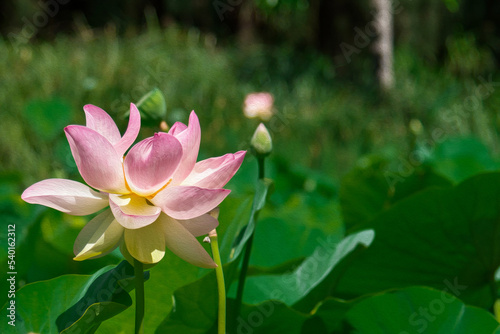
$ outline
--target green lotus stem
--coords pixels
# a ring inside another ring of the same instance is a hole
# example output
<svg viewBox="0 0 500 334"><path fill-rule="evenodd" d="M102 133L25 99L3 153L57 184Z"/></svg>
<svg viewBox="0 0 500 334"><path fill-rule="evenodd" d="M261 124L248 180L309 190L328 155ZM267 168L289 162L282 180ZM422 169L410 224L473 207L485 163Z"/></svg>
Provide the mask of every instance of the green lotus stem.
<svg viewBox="0 0 500 334"><path fill-rule="evenodd" d="M134 259L134 264L135 286L136 303L135 322L135 334L143 334L144 332L143 325L145 304L144 291L144 277L143 266L142 262L138 261L139 260Z"/></svg>
<svg viewBox="0 0 500 334"><path fill-rule="evenodd" d="M264 179L265 175L265 158L263 157L259 157L257 158L258 162L259 174L258 174L259 179Z"/></svg>
<svg viewBox="0 0 500 334"><path fill-rule="evenodd" d="M242 302L245 283L248 270L249 263L256 225L258 217L258 212L255 212L253 217L254 223L254 229L246 244L244 256L242 266L240 271L237 289L235 309L235 317L238 317L240 314ZM265 178L265 156L257 156L258 166L258 178L261 180Z"/></svg>
<svg viewBox="0 0 500 334"><path fill-rule="evenodd" d="M254 234L252 233L247 242L242 266L239 277L237 289L235 313L235 317L238 317L240 314L242 302L245 283L248 269L250 256L253 240ZM236 320L235 323L236 325Z"/></svg>
<svg viewBox="0 0 500 334"><path fill-rule="evenodd" d="M218 237L215 229L209 233L211 248L214 260L218 267L215 269L218 289L219 304L218 307L218 334L226 334L226 294L224 278L223 269L219 251L218 241Z"/></svg>

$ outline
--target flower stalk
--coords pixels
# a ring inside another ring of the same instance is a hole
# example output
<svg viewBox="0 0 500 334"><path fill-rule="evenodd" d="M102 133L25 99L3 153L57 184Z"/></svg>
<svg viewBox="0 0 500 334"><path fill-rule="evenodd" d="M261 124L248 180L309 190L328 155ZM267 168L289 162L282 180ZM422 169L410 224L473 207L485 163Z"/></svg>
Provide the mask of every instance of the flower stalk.
<svg viewBox="0 0 500 334"><path fill-rule="evenodd" d="M136 303L135 318L135 334L144 334L144 328L143 323L145 310L144 277L144 272L143 265L139 260L134 259L134 264L135 286Z"/></svg>
<svg viewBox="0 0 500 334"><path fill-rule="evenodd" d="M264 179L265 177L265 157L258 157L258 179Z"/></svg>
<svg viewBox="0 0 500 334"><path fill-rule="evenodd" d="M236 319L240 314L242 304L244 289L250 258L253 242L255 232L255 228L247 242L244 255L242 266L240 271L237 289L236 299L235 314L235 324L237 323ZM265 159L267 155L271 152L272 147L272 143L270 140L270 136L268 136L269 140L267 144L268 150L265 152L257 150L258 145L254 145L256 140L252 139L252 146L254 154L257 158L258 166L258 179L262 181L265 177ZM257 224L258 215L258 211L254 213L253 221ZM268 134L267 129L261 124L257 130L256 133L263 127ZM253 136L256 138L256 135Z"/></svg>
<svg viewBox="0 0 500 334"><path fill-rule="evenodd" d="M243 262L240 272L238 283L236 299L235 317L237 318L240 314L243 296L245 283L248 269L252 245L253 243L254 233L252 233L247 242L244 255ZM236 325L236 320L235 323Z"/></svg>
<svg viewBox="0 0 500 334"><path fill-rule="evenodd" d="M214 260L217 265L215 269L218 289L218 334L226 334L226 294L224 277L222 264L219 250L218 241L218 237L215 229L209 233L210 243L213 256Z"/></svg>

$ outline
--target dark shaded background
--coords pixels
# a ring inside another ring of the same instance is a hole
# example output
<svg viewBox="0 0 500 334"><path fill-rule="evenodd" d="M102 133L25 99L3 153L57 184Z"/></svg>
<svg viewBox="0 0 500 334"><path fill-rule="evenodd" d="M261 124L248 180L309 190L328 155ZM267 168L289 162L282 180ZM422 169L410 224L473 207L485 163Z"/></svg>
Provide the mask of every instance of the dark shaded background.
<svg viewBox="0 0 500 334"><path fill-rule="evenodd" d="M76 22L81 21L93 28L102 28L112 24L123 34L144 30L146 22L144 12L148 11L157 17L163 28L174 24L184 27L195 27L204 33L213 33L217 38L218 44L227 44L239 42L243 46L256 42L277 45L286 45L298 50L312 49L320 51L330 56L337 66L345 65L339 45L343 42L355 40L356 32L353 27L364 28L372 18L370 1L366 0L223 0L206 1L202 0L139 1L58 0L5 0L0 3L0 32L4 37L22 28L24 20L34 21L34 15L43 7L50 14L54 12L48 23L36 31L34 38L38 40L52 40L60 33L73 34ZM427 61L438 64L446 58L446 39L451 35L473 34L480 45L489 49L498 61L500 56L500 2L492 0L424 0L420 1L396 0L392 4L397 10L394 27L396 45L407 45ZM339 72L346 74L347 70Z"/></svg>

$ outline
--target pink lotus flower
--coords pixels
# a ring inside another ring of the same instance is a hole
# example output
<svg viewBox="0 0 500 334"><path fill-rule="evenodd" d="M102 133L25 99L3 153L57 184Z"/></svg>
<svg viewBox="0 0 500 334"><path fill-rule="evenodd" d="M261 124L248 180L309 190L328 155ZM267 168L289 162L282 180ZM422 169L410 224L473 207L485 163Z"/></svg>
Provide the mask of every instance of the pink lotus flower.
<svg viewBox="0 0 500 334"><path fill-rule="evenodd" d="M259 118L262 120L267 121L272 118L273 112L273 108L274 100L273 96L269 93L265 92L259 93L252 93L247 95L244 102L244 113L247 118Z"/></svg>
<svg viewBox="0 0 500 334"><path fill-rule="evenodd" d="M112 251L119 245L125 257L129 255L144 263L156 263L162 259L166 247L183 259L197 266L208 268L216 267L215 263L195 237L204 235L218 226L218 221L207 213L220 204L230 191L222 188L238 170L246 152L242 151L197 162L201 131L198 118L193 110L190 116L188 126L179 122L174 124L168 133L160 132L134 145L124 157L126 152L136 139L140 128L140 115L135 105L131 103L129 124L123 138L112 118L103 110L93 105L85 105L86 126L70 125L64 129L80 174L89 186L75 181L63 179L49 179L41 181L27 188L22 195L22 199L29 203L44 205L72 215L88 215L110 206L90 221L79 234L74 245L75 260L83 260L102 256Z"/></svg>

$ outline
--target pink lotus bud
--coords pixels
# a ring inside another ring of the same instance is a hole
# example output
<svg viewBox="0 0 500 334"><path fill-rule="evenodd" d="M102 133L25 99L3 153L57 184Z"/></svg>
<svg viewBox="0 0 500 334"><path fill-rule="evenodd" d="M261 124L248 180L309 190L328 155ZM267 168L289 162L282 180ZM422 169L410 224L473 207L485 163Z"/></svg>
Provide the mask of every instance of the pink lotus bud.
<svg viewBox="0 0 500 334"><path fill-rule="evenodd" d="M269 93L265 92L259 93L252 93L247 95L244 102L244 113L247 118L259 118L264 121L268 121L272 117L273 113L273 108L274 100L273 96Z"/></svg>

